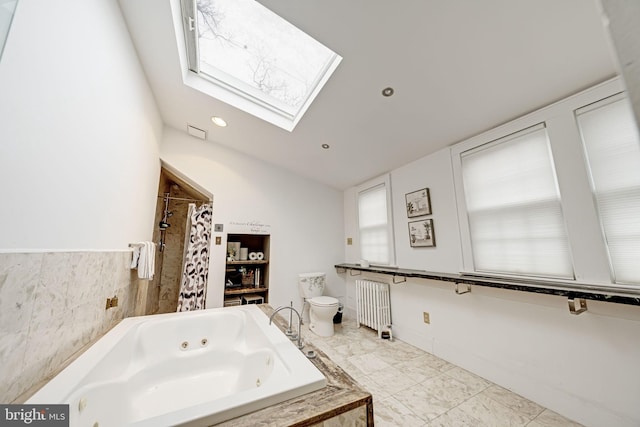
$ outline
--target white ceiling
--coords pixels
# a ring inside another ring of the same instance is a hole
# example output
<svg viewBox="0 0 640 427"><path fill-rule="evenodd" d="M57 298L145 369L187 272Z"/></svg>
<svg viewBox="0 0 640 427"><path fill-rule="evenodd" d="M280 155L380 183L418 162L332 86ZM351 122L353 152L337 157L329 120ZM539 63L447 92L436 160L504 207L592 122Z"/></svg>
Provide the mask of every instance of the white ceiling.
<svg viewBox="0 0 640 427"><path fill-rule="evenodd" d="M207 131L209 141L234 149L339 189L355 185L546 105L616 75L616 64L609 49L596 0L346 0L259 0L266 6L343 56L343 61L292 133L288 132L183 85L176 38L168 0L120 0L127 24L164 121L169 126L185 131L188 123ZM210 122L212 114L225 118L230 126L221 129ZM388 86L395 88L395 95L389 98L381 96L381 90ZM329 150L321 149L323 142L332 146Z"/></svg>

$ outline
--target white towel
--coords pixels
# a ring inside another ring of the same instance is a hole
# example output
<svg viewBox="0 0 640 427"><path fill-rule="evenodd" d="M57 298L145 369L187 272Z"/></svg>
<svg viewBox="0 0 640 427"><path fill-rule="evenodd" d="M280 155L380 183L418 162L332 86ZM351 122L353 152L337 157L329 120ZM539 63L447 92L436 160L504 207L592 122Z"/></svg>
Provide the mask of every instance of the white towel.
<svg viewBox="0 0 640 427"><path fill-rule="evenodd" d="M155 272L155 254L156 244L153 242L147 242L148 249L147 256L147 268L149 279L152 280L154 276Z"/></svg>
<svg viewBox="0 0 640 427"><path fill-rule="evenodd" d="M140 242L134 246L131 268L137 268L138 272L138 277L141 279L145 279L149 280L153 279L155 271L155 242Z"/></svg>
<svg viewBox="0 0 640 427"><path fill-rule="evenodd" d="M131 262L130 268L133 269L137 268L140 256L141 249L142 243L137 243L139 244L131 245L133 249L132 261Z"/></svg>

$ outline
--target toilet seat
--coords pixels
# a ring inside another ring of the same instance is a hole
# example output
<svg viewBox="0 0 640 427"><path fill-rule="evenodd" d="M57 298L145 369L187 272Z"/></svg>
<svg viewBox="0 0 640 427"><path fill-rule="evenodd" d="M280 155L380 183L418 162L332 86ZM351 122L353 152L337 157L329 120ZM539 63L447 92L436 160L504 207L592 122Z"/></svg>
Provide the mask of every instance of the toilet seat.
<svg viewBox="0 0 640 427"><path fill-rule="evenodd" d="M319 296L307 300L311 305L319 307L328 307L339 304L339 300L335 298L327 296Z"/></svg>

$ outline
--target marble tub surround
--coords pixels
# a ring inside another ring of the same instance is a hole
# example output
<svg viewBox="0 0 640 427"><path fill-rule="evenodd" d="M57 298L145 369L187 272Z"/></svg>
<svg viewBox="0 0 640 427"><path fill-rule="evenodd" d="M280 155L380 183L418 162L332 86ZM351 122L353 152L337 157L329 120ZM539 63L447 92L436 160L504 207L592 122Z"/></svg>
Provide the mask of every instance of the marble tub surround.
<svg viewBox="0 0 640 427"><path fill-rule="evenodd" d="M130 270L131 250L112 252L74 252L10 253L0 254L0 384L0 402L7 403L18 399L21 395L59 370L63 363L84 346L107 331L123 318L133 314L136 286L135 271ZM118 306L105 310L106 298L118 296Z"/></svg>
<svg viewBox="0 0 640 427"><path fill-rule="evenodd" d="M366 389L372 393L375 406L375 427L477 427L500 426L555 427L580 427L580 425L539 405L433 355L396 339L392 341L379 339L375 331L365 327L358 328L356 322L349 318L343 318L342 324L336 326L336 334L332 337L312 337L314 346L321 350ZM303 327L303 336L313 335Z"/></svg>
<svg viewBox="0 0 640 427"><path fill-rule="evenodd" d="M321 350L315 347L311 337L312 333L308 331L303 332L304 351L313 350L317 353L316 358L310 360L327 377L327 386L322 389L225 422L218 425L228 427L283 426L345 427L373 426L373 406L371 394L350 377ZM279 314L273 319L281 330L285 330L288 322ZM261 309L270 316L274 311L268 304L262 304Z"/></svg>

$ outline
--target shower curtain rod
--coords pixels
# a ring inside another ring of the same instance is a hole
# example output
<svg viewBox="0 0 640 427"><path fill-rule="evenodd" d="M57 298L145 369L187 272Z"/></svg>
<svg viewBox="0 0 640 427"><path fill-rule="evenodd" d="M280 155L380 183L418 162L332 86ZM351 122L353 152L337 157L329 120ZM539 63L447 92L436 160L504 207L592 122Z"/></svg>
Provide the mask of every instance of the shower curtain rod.
<svg viewBox="0 0 640 427"><path fill-rule="evenodd" d="M213 201L211 200L203 200L187 198L182 198L169 196L159 195L158 198L168 199L171 200L186 201L195 202L210 203Z"/></svg>

